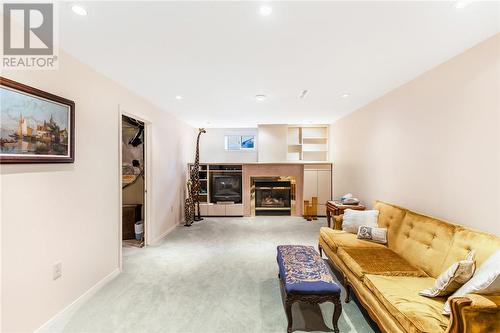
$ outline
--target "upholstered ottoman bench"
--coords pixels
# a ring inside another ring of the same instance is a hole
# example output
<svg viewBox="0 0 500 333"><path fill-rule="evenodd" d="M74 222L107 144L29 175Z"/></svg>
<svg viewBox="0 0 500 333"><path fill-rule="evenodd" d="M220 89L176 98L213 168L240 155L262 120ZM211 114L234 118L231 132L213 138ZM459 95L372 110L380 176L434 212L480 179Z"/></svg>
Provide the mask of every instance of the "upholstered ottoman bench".
<svg viewBox="0 0 500 333"><path fill-rule="evenodd" d="M280 284L284 297L283 301L288 322L287 333L292 332L292 304L296 302L304 302L312 304L317 304L325 302L332 302L334 305L334 310L332 322L335 333L339 333L338 324L338 320L342 311L340 299L340 288L334 281L333 276L328 266L312 246L290 245L281 245L277 247L277 260L279 268L279 274Z"/></svg>

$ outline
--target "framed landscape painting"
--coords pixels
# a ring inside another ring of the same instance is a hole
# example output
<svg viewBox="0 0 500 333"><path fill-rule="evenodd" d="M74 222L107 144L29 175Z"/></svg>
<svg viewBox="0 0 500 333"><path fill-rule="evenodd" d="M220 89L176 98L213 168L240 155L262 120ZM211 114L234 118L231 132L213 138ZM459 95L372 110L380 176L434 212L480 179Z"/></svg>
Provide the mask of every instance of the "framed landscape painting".
<svg viewBox="0 0 500 333"><path fill-rule="evenodd" d="M5 78L0 77L0 163L74 163L74 123L75 103L69 100Z"/></svg>

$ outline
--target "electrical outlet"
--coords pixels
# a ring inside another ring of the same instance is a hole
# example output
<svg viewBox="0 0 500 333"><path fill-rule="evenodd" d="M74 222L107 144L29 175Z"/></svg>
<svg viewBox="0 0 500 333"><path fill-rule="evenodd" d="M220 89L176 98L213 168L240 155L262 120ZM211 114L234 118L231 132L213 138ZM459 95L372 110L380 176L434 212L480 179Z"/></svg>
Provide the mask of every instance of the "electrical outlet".
<svg viewBox="0 0 500 333"><path fill-rule="evenodd" d="M53 280L55 280L59 279L62 275L62 263L60 262L56 262L53 266Z"/></svg>

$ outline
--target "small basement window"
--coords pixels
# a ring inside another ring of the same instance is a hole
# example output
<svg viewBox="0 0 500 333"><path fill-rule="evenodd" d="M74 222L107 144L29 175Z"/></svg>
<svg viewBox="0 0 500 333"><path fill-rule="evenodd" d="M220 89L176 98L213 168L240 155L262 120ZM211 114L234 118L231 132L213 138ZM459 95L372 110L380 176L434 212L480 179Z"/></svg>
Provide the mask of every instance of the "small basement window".
<svg viewBox="0 0 500 333"><path fill-rule="evenodd" d="M255 136L253 135L227 135L224 137L225 143L224 141L225 150L231 151L250 150L255 150Z"/></svg>

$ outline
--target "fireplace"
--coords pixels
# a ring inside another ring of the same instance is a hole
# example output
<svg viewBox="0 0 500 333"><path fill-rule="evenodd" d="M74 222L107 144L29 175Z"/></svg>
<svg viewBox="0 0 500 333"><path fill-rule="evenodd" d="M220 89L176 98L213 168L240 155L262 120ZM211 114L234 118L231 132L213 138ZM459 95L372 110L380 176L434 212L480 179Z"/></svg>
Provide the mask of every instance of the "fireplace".
<svg viewBox="0 0 500 333"><path fill-rule="evenodd" d="M255 215L277 215L281 216L286 215L291 215L292 205L292 184L290 180L274 179L254 179L254 189Z"/></svg>

